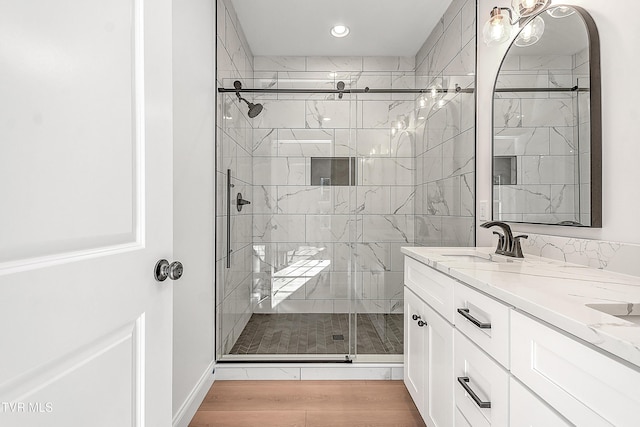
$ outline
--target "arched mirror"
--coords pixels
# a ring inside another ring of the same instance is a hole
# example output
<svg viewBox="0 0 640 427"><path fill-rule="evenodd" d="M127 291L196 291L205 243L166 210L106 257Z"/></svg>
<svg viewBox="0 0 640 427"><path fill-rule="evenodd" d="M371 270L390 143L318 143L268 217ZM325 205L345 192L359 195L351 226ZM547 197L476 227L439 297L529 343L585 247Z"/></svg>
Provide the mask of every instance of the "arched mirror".
<svg viewBox="0 0 640 427"><path fill-rule="evenodd" d="M555 6L547 9L523 22L520 30L504 57L495 83L493 103L493 219L501 221L572 226L601 227L601 120L599 39L594 21L583 8L572 6Z"/></svg>

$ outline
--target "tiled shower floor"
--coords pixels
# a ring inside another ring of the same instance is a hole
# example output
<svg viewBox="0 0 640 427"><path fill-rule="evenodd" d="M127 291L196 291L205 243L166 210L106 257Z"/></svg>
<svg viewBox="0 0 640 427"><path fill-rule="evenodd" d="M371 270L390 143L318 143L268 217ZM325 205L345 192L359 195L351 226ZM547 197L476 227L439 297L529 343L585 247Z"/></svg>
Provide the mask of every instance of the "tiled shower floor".
<svg viewBox="0 0 640 427"><path fill-rule="evenodd" d="M348 314L290 313L292 314L253 314L230 353L235 355L250 354L348 354L349 331ZM357 314L357 354L403 354L403 314Z"/></svg>

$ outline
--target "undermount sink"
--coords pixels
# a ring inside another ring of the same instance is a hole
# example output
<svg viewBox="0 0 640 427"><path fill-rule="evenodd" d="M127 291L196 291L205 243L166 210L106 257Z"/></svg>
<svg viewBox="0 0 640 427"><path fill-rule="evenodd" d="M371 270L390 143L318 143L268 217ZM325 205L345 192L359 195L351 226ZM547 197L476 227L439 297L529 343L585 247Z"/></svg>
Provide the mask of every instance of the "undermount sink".
<svg viewBox="0 0 640 427"><path fill-rule="evenodd" d="M586 304L586 306L593 309L629 322L640 325L640 304L613 303L611 304Z"/></svg>

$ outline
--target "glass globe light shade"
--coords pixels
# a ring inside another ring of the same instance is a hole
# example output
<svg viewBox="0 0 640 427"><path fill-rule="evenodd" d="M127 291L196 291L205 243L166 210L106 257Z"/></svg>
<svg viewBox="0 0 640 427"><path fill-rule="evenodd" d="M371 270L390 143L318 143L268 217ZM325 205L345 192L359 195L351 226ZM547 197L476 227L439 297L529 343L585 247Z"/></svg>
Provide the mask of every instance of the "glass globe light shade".
<svg viewBox="0 0 640 427"><path fill-rule="evenodd" d="M507 15L502 14L500 8L494 8L491 13L491 17L485 24L483 28L483 38L486 45L493 46L503 43L509 39L511 35L512 26Z"/></svg>
<svg viewBox="0 0 640 427"><path fill-rule="evenodd" d="M515 45L521 47L530 46L538 42L541 38L544 32L545 23L542 17L538 16L529 22L520 32L517 37L515 41Z"/></svg>
<svg viewBox="0 0 640 427"><path fill-rule="evenodd" d="M575 10L570 7L566 6L558 6L547 10L547 13L551 16L555 18L563 18L571 15L575 13Z"/></svg>

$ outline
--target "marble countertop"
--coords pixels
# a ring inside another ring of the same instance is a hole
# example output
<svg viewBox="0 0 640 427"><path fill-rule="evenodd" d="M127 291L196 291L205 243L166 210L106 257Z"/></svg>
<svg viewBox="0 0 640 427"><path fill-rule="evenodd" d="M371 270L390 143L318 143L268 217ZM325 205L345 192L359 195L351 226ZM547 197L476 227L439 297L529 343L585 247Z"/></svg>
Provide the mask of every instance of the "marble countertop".
<svg viewBox="0 0 640 427"><path fill-rule="evenodd" d="M515 259L494 254L495 248L480 248L402 247L402 253L453 277L514 307L559 328L640 368L640 277L621 274L525 254L525 259Z"/></svg>

